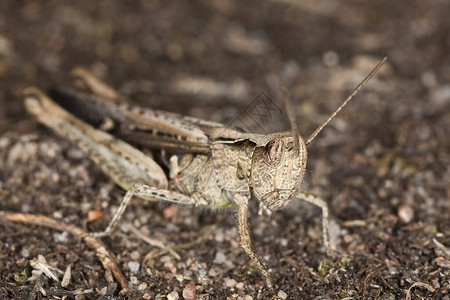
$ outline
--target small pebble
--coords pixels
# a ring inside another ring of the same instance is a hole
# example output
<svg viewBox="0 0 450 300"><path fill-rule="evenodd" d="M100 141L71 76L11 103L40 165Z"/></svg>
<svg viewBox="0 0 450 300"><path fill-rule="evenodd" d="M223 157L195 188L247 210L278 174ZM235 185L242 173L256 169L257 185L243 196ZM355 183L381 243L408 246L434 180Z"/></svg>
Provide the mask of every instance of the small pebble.
<svg viewBox="0 0 450 300"><path fill-rule="evenodd" d="M146 293L143 295L143 299L146 300L150 300L152 297L150 294Z"/></svg>
<svg viewBox="0 0 450 300"><path fill-rule="evenodd" d="M140 256L140 255L139 251L133 251L130 255L131 259L135 260L139 260Z"/></svg>
<svg viewBox="0 0 450 300"><path fill-rule="evenodd" d="M164 267L169 270L172 274L175 274L177 270L177 269L174 264L170 261L168 261L164 263Z"/></svg>
<svg viewBox="0 0 450 300"><path fill-rule="evenodd" d="M130 261L128 264L128 266L131 272L138 272L139 270L140 264L138 262Z"/></svg>
<svg viewBox="0 0 450 300"><path fill-rule="evenodd" d="M58 242L63 243L67 242L69 235L67 231L66 231L59 233L55 233L54 236L55 241Z"/></svg>
<svg viewBox="0 0 450 300"><path fill-rule="evenodd" d="M398 212L397 212L399 217L402 222L407 223L411 222L414 217L414 211L411 206L407 205L402 205L398 208Z"/></svg>
<svg viewBox="0 0 450 300"><path fill-rule="evenodd" d="M70 284L71 276L71 266L69 263L69 265L66 269L65 274L64 272L63 278L61 282L61 286L65 288Z"/></svg>
<svg viewBox="0 0 450 300"><path fill-rule="evenodd" d="M85 294L77 294L79 295L75 295L74 299L77 300L85 300L86 299L84 295Z"/></svg>
<svg viewBox="0 0 450 300"><path fill-rule="evenodd" d="M167 295L167 299L170 300L178 300L179 298L179 296L177 292L175 291L172 292Z"/></svg>
<svg viewBox="0 0 450 300"><path fill-rule="evenodd" d="M242 298L245 300L253 300L252 296L248 295L246 295Z"/></svg>
<svg viewBox="0 0 450 300"><path fill-rule="evenodd" d="M224 234L223 231L218 231L215 235L215 237L214 237L216 241L220 243L223 242L225 237L224 238Z"/></svg>
<svg viewBox="0 0 450 300"><path fill-rule="evenodd" d="M166 208L165 208L163 212L164 218L169 219L177 215L178 213L178 206L174 205L172 205Z"/></svg>
<svg viewBox="0 0 450 300"><path fill-rule="evenodd" d="M63 217L63 215L61 211L57 211L53 212L53 217L56 219L62 219Z"/></svg>
<svg viewBox="0 0 450 300"><path fill-rule="evenodd" d="M136 276L130 276L130 281L133 285L137 285L139 282Z"/></svg>
<svg viewBox="0 0 450 300"><path fill-rule="evenodd" d="M100 292L102 295L106 295L107 291L107 287L103 287L100 291Z"/></svg>
<svg viewBox="0 0 450 300"><path fill-rule="evenodd" d="M213 263L219 264L223 264L224 263L226 258L224 254L225 253L219 252L217 252L213 261Z"/></svg>
<svg viewBox="0 0 450 300"><path fill-rule="evenodd" d="M146 289L148 286L148 284L144 282L140 284L139 284L138 288L137 286L138 291L142 291Z"/></svg>
<svg viewBox="0 0 450 300"><path fill-rule="evenodd" d="M328 67L334 67L338 65L339 63L339 56L336 52L330 51L328 51L324 53L322 57L323 64L327 66Z"/></svg>
<svg viewBox="0 0 450 300"><path fill-rule="evenodd" d="M188 283L183 290L182 294L184 299L187 300L195 300L196 296L196 285L193 283Z"/></svg>
<svg viewBox="0 0 450 300"><path fill-rule="evenodd" d="M215 268L211 268L208 272L208 275L212 277L214 277L218 275L219 273Z"/></svg>
<svg viewBox="0 0 450 300"><path fill-rule="evenodd" d="M244 287L244 283L242 282L240 282L236 284L236 288L242 290Z"/></svg>
<svg viewBox="0 0 450 300"><path fill-rule="evenodd" d="M225 283L227 287L234 287L237 283L235 279L227 279Z"/></svg>
<svg viewBox="0 0 450 300"><path fill-rule="evenodd" d="M88 223L91 222L101 219L103 215L102 211L98 210L90 210L88 213L87 217L87 221Z"/></svg>
<svg viewBox="0 0 450 300"><path fill-rule="evenodd" d="M163 256L160 258L161 263L162 262L166 262L171 261L171 257L167 255Z"/></svg>
<svg viewBox="0 0 450 300"><path fill-rule="evenodd" d="M282 290L280 290L277 295L280 299L284 300L287 299L287 294Z"/></svg>
<svg viewBox="0 0 450 300"><path fill-rule="evenodd" d="M28 258L30 256L30 252L27 248L23 248L21 251L21 255L26 258Z"/></svg>

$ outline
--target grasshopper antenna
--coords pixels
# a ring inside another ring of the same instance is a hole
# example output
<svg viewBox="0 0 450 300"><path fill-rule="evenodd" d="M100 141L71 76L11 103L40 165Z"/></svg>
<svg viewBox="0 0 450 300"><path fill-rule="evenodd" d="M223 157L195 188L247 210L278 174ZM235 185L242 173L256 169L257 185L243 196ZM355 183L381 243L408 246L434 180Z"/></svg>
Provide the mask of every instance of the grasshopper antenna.
<svg viewBox="0 0 450 300"><path fill-rule="evenodd" d="M365 84L372 78L385 62L387 59L387 57L384 57L368 75L361 81L351 93L343 102L330 116L330 117L315 130L306 141L306 145L308 145L318 134L337 114L355 95L363 86Z"/></svg>
<svg viewBox="0 0 450 300"><path fill-rule="evenodd" d="M270 88L275 94L278 99L283 97L285 109L290 123L294 144L294 152L296 156L298 156L300 147L299 136L295 115L290 96L288 91L285 87L281 87L279 79L277 76L269 76L266 80ZM279 93L281 89L282 93Z"/></svg>
<svg viewBox="0 0 450 300"><path fill-rule="evenodd" d="M285 107L287 113L291 128L293 138L294 142L294 151L298 157L300 145L299 144L299 136L297 124L296 122L294 110L292 106L292 102L289 96L289 94L286 88L282 88L283 96Z"/></svg>

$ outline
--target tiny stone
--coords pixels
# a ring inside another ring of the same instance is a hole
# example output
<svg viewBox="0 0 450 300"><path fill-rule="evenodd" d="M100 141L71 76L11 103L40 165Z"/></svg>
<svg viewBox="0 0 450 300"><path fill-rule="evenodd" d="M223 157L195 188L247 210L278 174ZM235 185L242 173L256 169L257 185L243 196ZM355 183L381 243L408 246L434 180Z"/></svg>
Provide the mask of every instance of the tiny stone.
<svg viewBox="0 0 450 300"><path fill-rule="evenodd" d="M139 282L136 276L130 276L130 282L134 285L138 284Z"/></svg>
<svg viewBox="0 0 450 300"><path fill-rule="evenodd" d="M152 297L150 294L146 293L143 295L143 299L146 300L150 300Z"/></svg>
<svg viewBox="0 0 450 300"><path fill-rule="evenodd" d="M284 300L287 299L287 294L282 290L280 290L277 295L278 297Z"/></svg>
<svg viewBox="0 0 450 300"><path fill-rule="evenodd" d="M323 54L322 60L325 66L326 65L328 67L334 67L338 65L339 63L339 57L337 53L332 51L328 51Z"/></svg>
<svg viewBox="0 0 450 300"><path fill-rule="evenodd" d="M56 242L64 243L67 242L68 238L68 234L69 235L67 231L65 231L61 233L56 233L54 234L54 238Z"/></svg>
<svg viewBox="0 0 450 300"><path fill-rule="evenodd" d="M167 299L170 300L178 300L179 298L179 296L177 292L175 291L172 292L167 295Z"/></svg>
<svg viewBox="0 0 450 300"><path fill-rule="evenodd" d="M138 291L142 291L146 289L148 286L148 284L144 282L140 284L139 284L138 288L137 286Z"/></svg>
<svg viewBox="0 0 450 300"><path fill-rule="evenodd" d="M103 214L102 211L93 209L95 210L89 210L88 215L87 213L87 218L86 220L88 223L93 222L102 218Z"/></svg>
<svg viewBox="0 0 450 300"><path fill-rule="evenodd" d="M401 221L405 223L407 223L411 222L414 217L414 211L411 206L407 205L401 205L398 209L398 215Z"/></svg>
<svg viewBox="0 0 450 300"><path fill-rule="evenodd" d="M130 255L131 259L135 260L139 260L140 256L140 253L137 251L133 251Z"/></svg>
<svg viewBox="0 0 450 300"><path fill-rule="evenodd" d="M128 264L128 266L131 272L138 272L139 270L140 264L138 262L130 261Z"/></svg>
<svg viewBox="0 0 450 300"><path fill-rule="evenodd" d="M226 282L225 281L227 287L234 287L237 283L235 279L227 279Z"/></svg>
<svg viewBox="0 0 450 300"><path fill-rule="evenodd" d="M164 263L164 267L169 270L172 274L175 274L177 270L177 269L171 261L168 261Z"/></svg>
<svg viewBox="0 0 450 300"><path fill-rule="evenodd" d="M226 258L225 257L224 253L220 252L217 252L214 259L213 263L219 264L223 264L224 263Z"/></svg>
<svg viewBox="0 0 450 300"><path fill-rule="evenodd" d="M171 260L171 257L167 255L163 256L160 258L161 263L162 262L167 262Z"/></svg>
<svg viewBox="0 0 450 300"><path fill-rule="evenodd" d="M85 213L89 211L91 207L91 203L87 202L86 203L82 203L81 202L80 207L83 213Z"/></svg>
<svg viewBox="0 0 450 300"><path fill-rule="evenodd" d="M107 291L107 287L103 287L100 291L102 295L106 295Z"/></svg>
<svg viewBox="0 0 450 300"><path fill-rule="evenodd" d="M177 215L178 213L178 206L174 205L172 205L166 208L165 208L163 212L164 218L169 219Z"/></svg>
<svg viewBox="0 0 450 300"><path fill-rule="evenodd" d="M188 283L183 290L182 295L185 300L195 300L196 296L196 285L192 283Z"/></svg>
<svg viewBox="0 0 450 300"><path fill-rule="evenodd" d="M62 219L63 217L63 215L61 211L57 211L53 212L53 217L56 219Z"/></svg>
<svg viewBox="0 0 450 300"><path fill-rule="evenodd" d="M246 295L242 298L245 300L253 300L252 296L248 295Z"/></svg>
<svg viewBox="0 0 450 300"><path fill-rule="evenodd" d="M437 82L436 75L431 71L427 71L422 74L421 75L421 82L425 87L430 88L436 86Z"/></svg>
<svg viewBox="0 0 450 300"><path fill-rule="evenodd" d="M392 266L391 265L388 269L389 273L392 275L398 274L398 271L396 267Z"/></svg>
<svg viewBox="0 0 450 300"><path fill-rule="evenodd" d="M30 256L30 252L27 248L23 248L21 251L21 255L26 258L28 258Z"/></svg>
<svg viewBox="0 0 450 300"><path fill-rule="evenodd" d="M212 277L214 277L218 275L219 274L215 268L211 268L208 272L208 275Z"/></svg>
<svg viewBox="0 0 450 300"><path fill-rule="evenodd" d="M223 231L218 231L215 235L215 240L219 243L223 242L225 237L224 238L224 234Z"/></svg>
<svg viewBox="0 0 450 300"><path fill-rule="evenodd" d="M321 232L316 228L310 227L307 229L307 233L310 238L314 240L317 240L321 238Z"/></svg>
<svg viewBox="0 0 450 300"><path fill-rule="evenodd" d="M5 148L10 144L11 140L8 138L3 137L1 138L0 139L0 148Z"/></svg>
<svg viewBox="0 0 450 300"><path fill-rule="evenodd" d="M129 224L125 223L121 223L123 224L120 224L120 230L125 233L128 233L129 231L129 226L130 228Z"/></svg>
<svg viewBox="0 0 450 300"><path fill-rule="evenodd" d="M242 282L240 282L236 284L236 288L241 290L242 289L244 288L244 283Z"/></svg>

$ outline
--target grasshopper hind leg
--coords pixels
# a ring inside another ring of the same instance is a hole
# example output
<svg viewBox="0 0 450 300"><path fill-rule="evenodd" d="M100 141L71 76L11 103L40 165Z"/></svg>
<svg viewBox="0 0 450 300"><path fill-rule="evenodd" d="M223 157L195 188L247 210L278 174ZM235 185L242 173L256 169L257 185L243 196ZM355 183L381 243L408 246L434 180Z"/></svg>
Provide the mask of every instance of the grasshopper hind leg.
<svg viewBox="0 0 450 300"><path fill-rule="evenodd" d="M127 103L128 101L123 98L116 90L84 68L80 67L74 68L71 73L71 77L73 78L73 83L75 87L81 90L87 91L93 94L104 97L118 103Z"/></svg>

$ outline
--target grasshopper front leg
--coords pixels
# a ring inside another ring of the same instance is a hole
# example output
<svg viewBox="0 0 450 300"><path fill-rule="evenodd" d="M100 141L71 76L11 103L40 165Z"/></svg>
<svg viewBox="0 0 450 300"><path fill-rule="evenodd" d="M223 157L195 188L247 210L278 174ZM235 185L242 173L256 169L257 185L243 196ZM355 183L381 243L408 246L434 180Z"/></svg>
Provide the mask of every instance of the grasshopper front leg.
<svg viewBox="0 0 450 300"><path fill-rule="evenodd" d="M262 273L266 280L267 285L270 290L273 291L273 289L270 275L267 269L261 261L256 255L253 251L251 247L251 241L247 222L248 202L239 204L238 211L238 227L240 239L239 241L241 246L249 257L258 267Z"/></svg>

